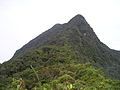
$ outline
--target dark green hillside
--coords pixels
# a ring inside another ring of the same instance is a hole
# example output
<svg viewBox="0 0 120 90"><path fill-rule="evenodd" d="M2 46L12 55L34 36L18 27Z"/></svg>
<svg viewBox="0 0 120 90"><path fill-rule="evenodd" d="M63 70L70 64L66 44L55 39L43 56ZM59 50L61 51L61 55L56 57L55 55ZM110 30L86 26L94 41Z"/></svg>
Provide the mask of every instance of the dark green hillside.
<svg viewBox="0 0 120 90"><path fill-rule="evenodd" d="M83 89L79 89L81 90L85 89L86 90L102 89L109 88L108 90L117 90L114 88L119 88L119 81L115 81L120 79L120 52L118 51L113 50L108 47L100 41L93 30L87 22L84 17L80 15L77 15L71 19L68 23L62 24L57 24L52 27L52 28L41 34L39 36L32 40L21 48L22 49L17 50L13 57L9 61L5 62L2 64L0 64L0 87L4 89L1 90L5 90L4 86L5 87L10 89L11 88L16 90L17 85L19 85L20 80L24 82L25 86L23 87L29 90L32 90L28 88L45 88L43 87L55 88L55 89L54 90L59 90L56 88L61 87L71 87L73 88L67 90L80 90L76 88L78 88L79 87ZM56 83L55 86L52 86L51 82L52 83ZM46 90L46 89L37 89L40 90ZM47 90L51 90L52 89L48 89ZM58 89L60 90L64 90L62 89ZM90 64L85 64L88 63ZM98 70L101 69L103 70ZM109 89L112 88L114 89Z"/></svg>

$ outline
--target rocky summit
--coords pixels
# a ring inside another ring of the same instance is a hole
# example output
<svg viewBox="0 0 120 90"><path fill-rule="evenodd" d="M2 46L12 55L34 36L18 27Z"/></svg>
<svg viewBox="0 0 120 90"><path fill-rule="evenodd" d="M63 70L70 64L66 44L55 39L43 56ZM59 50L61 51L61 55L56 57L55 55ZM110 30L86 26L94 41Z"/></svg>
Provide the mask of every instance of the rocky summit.
<svg viewBox="0 0 120 90"><path fill-rule="evenodd" d="M48 72L45 72L46 68L49 71L49 68L53 69L54 66L58 69L58 66L60 66L59 68L69 68L69 67L65 65L73 65L73 68L75 68L77 64L89 64L95 68L102 69L105 74L105 76L110 78L119 80L120 78L120 52L110 49L108 46L101 42L91 27L87 22L83 16L78 14L65 24L57 24L55 25L51 28L38 36L29 42L20 49L16 51L16 52L12 58L8 61L0 65L0 80L4 82L5 83L11 78L15 77L19 77L25 78L25 80L27 80L26 76L24 77L24 72L30 73L30 75L32 75L30 70L31 67L34 73L34 67L39 73L39 69L40 67L40 72L46 73L46 77L44 79L44 83L48 82L49 80L47 75L50 74L53 79L55 78L54 73L58 74L59 73L57 71L53 72L51 71L52 75ZM72 73L68 75L74 76L75 72L74 73L70 72ZM29 85L28 90L32 90ZM57 78L59 76L61 75L59 75L55 77ZM32 78L34 75L30 77ZM39 89L37 90L41 90L43 89ZM72 90L74 89L70 89L68 90ZM84 89L84 90L88 90L88 89ZM90 89L90 90L94 90L92 89ZM64 73L66 72L61 72ZM37 74L40 75L42 74ZM78 77L77 75L76 78ZM33 87L35 86L34 84Z"/></svg>

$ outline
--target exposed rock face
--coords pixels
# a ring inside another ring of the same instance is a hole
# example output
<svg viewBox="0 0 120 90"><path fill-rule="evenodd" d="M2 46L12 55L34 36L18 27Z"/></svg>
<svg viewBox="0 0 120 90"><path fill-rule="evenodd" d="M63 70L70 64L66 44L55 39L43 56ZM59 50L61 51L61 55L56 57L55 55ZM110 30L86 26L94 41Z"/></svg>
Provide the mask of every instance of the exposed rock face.
<svg viewBox="0 0 120 90"><path fill-rule="evenodd" d="M15 54L11 60L5 63L1 66L2 68L6 65L10 66L9 65L10 62L15 63L16 63L19 61L23 63L24 66L28 61L22 58L25 56L30 54L28 53L31 52L44 46L52 46L61 47L67 44L70 48L75 57L75 63L86 63L88 62L94 65L95 66L103 68L106 73L113 78L117 78L120 79L120 52L118 51L112 50L100 41L93 30L87 22L84 17L80 15L77 15L71 19L68 23L62 24L57 24L52 27L52 28L41 34L39 36L32 40L21 48L22 49L17 50ZM35 61L38 63L39 59ZM4 68L4 71L8 70ZM58 58L57 55L56 58ZM2 71L1 68L0 71ZM42 65L41 62L40 64ZM18 66L19 68L19 63ZM24 67L23 69L25 69ZM13 71L12 73L14 73Z"/></svg>

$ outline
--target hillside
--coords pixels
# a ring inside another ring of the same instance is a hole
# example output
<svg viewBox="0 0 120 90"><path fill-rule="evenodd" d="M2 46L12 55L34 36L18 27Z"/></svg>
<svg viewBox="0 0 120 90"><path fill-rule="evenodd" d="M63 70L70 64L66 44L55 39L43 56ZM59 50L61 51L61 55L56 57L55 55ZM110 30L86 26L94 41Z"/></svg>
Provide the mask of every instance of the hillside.
<svg viewBox="0 0 120 90"><path fill-rule="evenodd" d="M79 87L83 82L83 88L87 86L89 87L87 88L99 88L98 86L102 83L104 84L100 87L103 88L113 88L114 85L118 88L119 84L118 86L119 81L115 81L111 79L120 79L120 52L111 49L99 40L95 33L91 27L82 15L77 15L71 19L68 23L62 24L57 24L52 27L52 28L41 34L39 36L32 40L21 48L21 49L17 50L13 57L8 61L0 65L0 73L1 87L4 87L3 83L4 84L9 85L12 81L11 77L12 78L17 78L15 79L23 78L26 82L26 86L29 90L30 86L35 87L33 86L37 86L32 84L37 84L39 83L38 77L39 78L41 83L47 83L49 87L51 81L53 83L52 79L55 80L57 79L59 84L63 82L59 82L59 78L65 77L71 79L69 80L74 80L73 81L69 83L74 86L78 80L78 83L80 79ZM79 72L79 69L82 75L77 75L77 71L76 70L70 71L75 68L79 68L78 69ZM83 72L80 68L83 68L82 65L84 66ZM34 72L38 72L35 75L37 76L34 76ZM97 85L95 81L96 79L99 84L98 83ZM89 81L83 79L88 78ZM53 71L52 72L49 68L53 69ZM27 86L30 82L31 84L31 85ZM106 74L102 74L102 70L104 73ZM93 76L89 77L89 76L93 74ZM71 65L69 70L69 65ZM30 79L35 79L31 81ZM90 89L88 90L92 90L94 89ZM93 85L90 84L93 83ZM100 71L98 70L101 69ZM87 83L90 82L89 84Z"/></svg>

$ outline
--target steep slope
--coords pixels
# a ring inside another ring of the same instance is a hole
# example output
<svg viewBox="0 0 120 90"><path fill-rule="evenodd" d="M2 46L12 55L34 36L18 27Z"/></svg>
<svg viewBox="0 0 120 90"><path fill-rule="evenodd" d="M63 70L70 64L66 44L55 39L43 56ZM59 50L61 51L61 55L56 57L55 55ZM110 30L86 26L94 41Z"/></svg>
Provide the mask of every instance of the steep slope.
<svg viewBox="0 0 120 90"><path fill-rule="evenodd" d="M60 64L67 63L65 64L72 63L90 63L96 67L100 67L101 68L105 71L107 75L112 77L113 78L120 79L120 56L120 52L118 51L112 50L100 41L93 30L87 22L84 17L80 15L77 15L71 19L68 23L62 24L57 24L52 27L52 28L41 34L39 36L32 40L21 48L22 49L17 50L12 59L4 63L0 66L0 76L1 78L5 78L14 74L22 71L30 67L30 65L33 65L34 67L47 66L51 65Z"/></svg>

